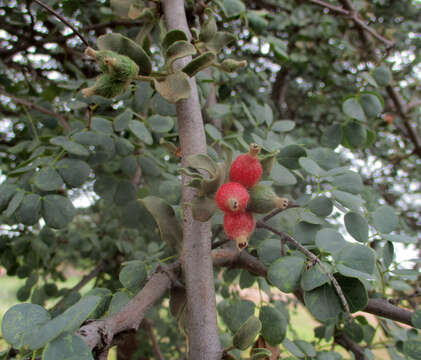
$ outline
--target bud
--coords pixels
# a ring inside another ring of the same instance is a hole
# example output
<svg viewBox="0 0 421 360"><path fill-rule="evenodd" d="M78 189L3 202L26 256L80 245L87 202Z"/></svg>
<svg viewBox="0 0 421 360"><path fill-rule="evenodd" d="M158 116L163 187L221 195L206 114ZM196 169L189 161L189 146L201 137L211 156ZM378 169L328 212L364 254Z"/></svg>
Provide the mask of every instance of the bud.
<svg viewBox="0 0 421 360"><path fill-rule="evenodd" d="M267 213L277 208L284 209L288 206L289 200L285 198L278 197L277 195L271 187L261 184L257 184L250 189L250 198L248 203L247 210L253 212L262 214Z"/></svg>
<svg viewBox="0 0 421 360"><path fill-rule="evenodd" d="M241 61L237 61L233 59L225 59L221 64L221 69L226 72L232 73L237 71L238 69L243 68L247 66L247 61L245 60Z"/></svg>

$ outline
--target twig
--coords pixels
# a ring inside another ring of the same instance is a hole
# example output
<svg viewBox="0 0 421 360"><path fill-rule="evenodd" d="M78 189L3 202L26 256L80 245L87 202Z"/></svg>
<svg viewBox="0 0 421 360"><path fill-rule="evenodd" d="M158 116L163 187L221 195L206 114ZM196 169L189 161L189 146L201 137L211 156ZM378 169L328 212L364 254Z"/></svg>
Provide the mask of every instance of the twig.
<svg viewBox="0 0 421 360"><path fill-rule="evenodd" d="M148 332L150 336L152 341L153 347L157 360L165 360L160 349L157 339L155 335L151 321L147 319L144 319L142 323L142 325Z"/></svg>
<svg viewBox="0 0 421 360"><path fill-rule="evenodd" d="M346 299L344 294L339 284L336 279L328 270L316 255L315 255L303 246L297 241L293 238L287 234L279 231L273 228L262 221L257 221L257 227L264 228L276 234L286 241L292 244L304 254L311 259L312 263L317 263L320 267L323 272L328 276L340 299L347 315L348 318L351 322L352 318L349 306Z"/></svg>
<svg viewBox="0 0 421 360"><path fill-rule="evenodd" d="M86 275L72 288L70 292L76 292L80 290L84 286L92 279L95 278L103 269L104 265L102 262L94 268L91 272ZM50 309L50 312L54 312L60 309L65 301L66 296L64 296L54 307Z"/></svg>
<svg viewBox="0 0 421 360"><path fill-rule="evenodd" d="M69 22L61 15L54 10L49 6L45 4L39 0L32 0L42 7L51 13L55 16L66 25L73 30L73 31L81 40L88 48L90 46L88 42L78 30Z"/></svg>
<svg viewBox="0 0 421 360"><path fill-rule="evenodd" d="M281 212L282 212L288 209L293 208L299 207L299 205L294 204L290 202L289 202L287 207L285 208L279 208L274 210L262 218L261 221L265 222L267 221Z"/></svg>
<svg viewBox="0 0 421 360"><path fill-rule="evenodd" d="M10 94L1 88L0 89L0 94L1 94L8 97L14 101L14 102L25 106L30 109L34 109L38 111L47 115L49 115L56 118L60 120L60 122L65 130L70 133L71 129L67 121L66 117L55 112L49 110L41 106Z"/></svg>
<svg viewBox="0 0 421 360"><path fill-rule="evenodd" d="M346 16L352 20L357 26L361 28L365 31L369 33L378 40L385 44L387 49L394 47L395 43L385 38L379 34L362 20L359 17L359 13L353 9L351 10L347 10L343 8L332 5L321 0L307 0L316 5L318 5L327 8L335 13Z"/></svg>

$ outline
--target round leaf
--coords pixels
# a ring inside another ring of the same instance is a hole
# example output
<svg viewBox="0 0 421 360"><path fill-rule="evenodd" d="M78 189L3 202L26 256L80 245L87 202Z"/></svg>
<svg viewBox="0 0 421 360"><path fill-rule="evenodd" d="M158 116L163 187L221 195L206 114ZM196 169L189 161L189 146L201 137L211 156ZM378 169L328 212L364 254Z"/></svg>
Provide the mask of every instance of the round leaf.
<svg viewBox="0 0 421 360"><path fill-rule="evenodd" d="M349 117L353 119L356 119L360 121L364 121L366 120L365 115L363 109L361 105L356 97L350 97L343 102L342 107L342 111Z"/></svg>
<svg viewBox="0 0 421 360"><path fill-rule="evenodd" d="M354 172L350 171L349 171L344 174L339 175L334 177L332 184L340 190L350 193L354 194L358 194L362 191L363 185L360 175Z"/></svg>
<svg viewBox="0 0 421 360"><path fill-rule="evenodd" d="M23 199L19 207L16 212L16 217L18 221L26 225L34 225L39 220L41 207L41 197L36 194L27 194Z"/></svg>
<svg viewBox="0 0 421 360"><path fill-rule="evenodd" d="M368 294L366 289L363 283L359 279L355 278L347 277L339 274L335 274L335 278L336 278L344 294L350 308L350 312L355 312L363 309L367 306L368 302Z"/></svg>
<svg viewBox="0 0 421 360"><path fill-rule="evenodd" d="M368 224L366 220L359 214L354 212L348 212L344 218L345 226L349 234L353 237L358 241L363 242L368 242Z"/></svg>
<svg viewBox="0 0 421 360"><path fill-rule="evenodd" d="M373 70L372 74L377 84L381 86L387 86L390 82L392 79L392 75L389 68L387 68L382 66L377 68Z"/></svg>
<svg viewBox="0 0 421 360"><path fill-rule="evenodd" d="M282 313L277 309L273 307L269 306L261 306L259 318L262 324L262 329L261 333L266 342L273 346L279 345L284 339L286 335L288 322Z"/></svg>
<svg viewBox="0 0 421 360"><path fill-rule="evenodd" d="M87 344L83 341L81 337L75 334L67 333L63 333L63 334L49 343L48 343L43 352L42 360L67 360L71 359L86 360L94 360L92 353Z"/></svg>
<svg viewBox="0 0 421 360"><path fill-rule="evenodd" d="M22 347L26 344L26 335L33 329L49 321L51 318L50 314L41 306L33 304L24 303L15 305L6 312L2 320L2 334L5 340L14 347L18 349Z"/></svg>
<svg viewBox="0 0 421 360"><path fill-rule="evenodd" d="M301 278L301 288L305 291L310 291L325 284L329 282L329 278L321 269L318 263L306 270L306 272L305 270Z"/></svg>
<svg viewBox="0 0 421 360"><path fill-rule="evenodd" d="M374 212L373 217L373 223L375 227L379 232L387 234L397 229L399 225L399 220L393 208L389 206L385 205L380 207Z"/></svg>
<svg viewBox="0 0 421 360"><path fill-rule="evenodd" d="M252 345L256 337L259 333L261 329L262 325L259 319L258 320L255 316L251 316L238 330L235 334L233 338L233 344L237 349L244 350L248 348L248 347Z"/></svg>
<svg viewBox="0 0 421 360"><path fill-rule="evenodd" d="M362 146L366 143L367 136L367 132L365 127L356 121L350 121L345 127L344 131L345 137L350 147L354 148L358 148Z"/></svg>
<svg viewBox="0 0 421 360"><path fill-rule="evenodd" d="M336 254L334 254L335 261L338 263L355 270L371 275L374 273L375 266L376 256L373 250L367 246L356 243L349 244L344 247Z"/></svg>
<svg viewBox="0 0 421 360"><path fill-rule="evenodd" d="M315 161L307 157L300 157L299 162L300 166L307 172L312 175L317 176L321 176L325 173Z"/></svg>
<svg viewBox="0 0 421 360"><path fill-rule="evenodd" d="M77 159L67 158L59 161L56 165L58 172L63 179L66 184L72 187L80 187L89 177L91 170L88 164L84 161Z"/></svg>
<svg viewBox="0 0 421 360"><path fill-rule="evenodd" d="M166 100L171 103L175 103L180 100L189 98L190 94L190 85L188 77L184 72L180 71L176 71L175 73L167 75L163 80L159 79L154 79L155 88L160 95Z"/></svg>
<svg viewBox="0 0 421 360"><path fill-rule="evenodd" d="M326 322L330 320L334 320L341 313L342 309L340 301L334 289L330 285L326 284L309 292L304 292L304 301L306 306L312 315L317 319L322 322Z"/></svg>
<svg viewBox="0 0 421 360"><path fill-rule="evenodd" d="M339 252L343 248L347 245L347 244L341 234L335 230L331 229L323 229L318 231L316 235L316 244L319 249L323 252L331 253L334 254Z"/></svg>
<svg viewBox="0 0 421 360"><path fill-rule="evenodd" d="M363 93L360 97L360 101L364 111L367 117L371 118L375 118L376 117L382 112L383 108L383 106L379 98L379 97L374 94L370 93Z"/></svg>
<svg viewBox="0 0 421 360"><path fill-rule="evenodd" d="M51 167L47 167L42 169L41 169L35 177L34 180L35 185L40 189L44 191L50 191L59 190L64 184L63 180L56 170Z"/></svg>
<svg viewBox="0 0 421 360"><path fill-rule="evenodd" d="M310 201L308 205L309 209L315 214L322 217L325 217L330 215L333 209L333 204L331 200L325 196L323 195L317 197Z"/></svg>
<svg viewBox="0 0 421 360"><path fill-rule="evenodd" d="M149 131L142 122L141 122L137 120L131 120L129 123L129 128L134 135L142 141L147 144L150 145L153 143L153 139Z"/></svg>
<svg viewBox="0 0 421 360"><path fill-rule="evenodd" d="M147 275L145 265L142 261L137 261L135 262L130 262L128 265L124 266L119 275L119 279L123 286L129 290L133 293L137 293L142 286L145 280Z"/></svg>
<svg viewBox="0 0 421 360"><path fill-rule="evenodd" d="M296 145L289 145L285 147L281 148L277 157L278 161L284 166L291 169L299 169L300 165L298 161L300 157L305 157L306 153L305 149L300 146Z"/></svg>
<svg viewBox="0 0 421 360"><path fill-rule="evenodd" d="M47 225L52 228L59 229L63 228L72 220L75 215L76 211L71 201L67 198L63 196L59 195L48 195L43 198L42 214L45 221Z"/></svg>
<svg viewBox="0 0 421 360"><path fill-rule="evenodd" d="M301 275L304 268L304 261L303 257L289 256L288 257L284 257L277 260L269 267L267 277L270 282L271 283L282 291L288 293L292 292L298 288Z"/></svg>
<svg viewBox="0 0 421 360"><path fill-rule="evenodd" d="M421 309L417 309L412 315L411 317L411 321L414 327L418 328L416 329L421 329Z"/></svg>
<svg viewBox="0 0 421 360"><path fill-rule="evenodd" d="M174 120L172 117L159 115L158 114L152 116L147 119L147 121L151 128L153 132L162 133L166 133L170 131L171 131L174 126Z"/></svg>
<svg viewBox="0 0 421 360"><path fill-rule="evenodd" d="M248 300L236 300L231 304L224 308L222 312L222 317L225 323L228 327L233 333L237 332L241 325L246 322L248 318L254 314L255 304Z"/></svg>

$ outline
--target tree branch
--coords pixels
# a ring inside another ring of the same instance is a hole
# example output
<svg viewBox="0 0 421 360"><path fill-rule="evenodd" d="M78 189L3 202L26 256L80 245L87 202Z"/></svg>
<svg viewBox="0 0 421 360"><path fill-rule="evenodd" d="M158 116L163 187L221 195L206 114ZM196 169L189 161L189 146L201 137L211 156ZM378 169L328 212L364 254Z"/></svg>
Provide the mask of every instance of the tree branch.
<svg viewBox="0 0 421 360"><path fill-rule="evenodd" d="M244 250L239 252L232 243L232 246L217 249L212 252L213 261L215 266L238 268L244 269L256 275L266 278L267 276L267 267L256 258ZM390 303L385 299L369 299L366 307L361 311L383 317L411 326L413 326L411 319L413 312L403 308L394 305ZM298 298L302 294L300 290L296 295Z"/></svg>
<svg viewBox="0 0 421 360"><path fill-rule="evenodd" d="M343 333L340 334L335 336L334 340L335 342L354 354L356 360L366 360L366 357L364 352L364 348L363 348Z"/></svg>
<svg viewBox="0 0 421 360"><path fill-rule="evenodd" d="M312 264L318 264L323 272L328 276L339 297L347 315L350 321L352 317L348 303L339 284L336 279L328 270L325 266L316 255L315 255L286 233L278 231L265 223L261 221L259 221L256 226L259 227L264 228L280 236L282 240L286 241L292 244L297 248L309 258L311 259Z"/></svg>
<svg viewBox="0 0 421 360"><path fill-rule="evenodd" d="M54 10L49 6L45 4L39 0L34 0L36 3L48 11L55 16L62 22L70 28L81 40L88 48L90 46L86 39L83 36L76 28L61 15Z"/></svg>
<svg viewBox="0 0 421 360"><path fill-rule="evenodd" d="M187 177L183 175L182 180L183 224L183 245L181 261L185 279L187 296L189 346L189 359L217 360L221 358L222 352L218 332L214 280L211 253L211 229L210 222L200 222L193 219L190 204L196 194L196 190L186 186ZM206 140L201 111L195 79L190 79L191 93L189 99L177 101L176 105L182 161L184 167L186 157L192 154L207 153ZM168 30L180 29L190 36L190 33L185 13L183 0L163 0L162 4L165 19ZM190 61L192 57L186 57L175 61L175 66L178 70Z"/></svg>
<svg viewBox="0 0 421 360"><path fill-rule="evenodd" d="M147 283L131 301L119 311L115 313L103 320L96 320L84 325L76 332L98 357L107 352L113 342L113 339L123 332L138 329L146 313L152 305L160 299L170 287L174 278L176 277L180 266L180 262L176 262L164 268L159 267L151 276Z"/></svg>
<svg viewBox="0 0 421 360"><path fill-rule="evenodd" d="M59 120L66 132L70 132L72 130L71 129L67 121L66 117L55 112L49 110L41 106L10 94L4 90L5 89L0 88L0 94L10 98L10 99L16 103L23 105L30 109L34 109L40 112L45 114L56 118L59 119Z"/></svg>
<svg viewBox="0 0 421 360"><path fill-rule="evenodd" d="M320 0L307 0L316 5L318 5L328 9L337 14L345 16L352 20L358 27L365 31L369 33L375 38L385 44L387 49L391 49L395 44L394 42L387 39L382 36L369 26L359 17L359 13L352 8L352 9L345 10L344 8L338 7Z"/></svg>
<svg viewBox="0 0 421 360"><path fill-rule="evenodd" d="M96 277L102 270L104 266L102 262L94 268L91 272L84 276L83 277L71 290L71 292L76 292L80 290L84 286L92 279ZM65 297L63 297L54 307L50 309L50 312L54 312L60 309L65 302Z"/></svg>
<svg viewBox="0 0 421 360"><path fill-rule="evenodd" d="M144 319L142 323L142 325L149 334L150 337L152 342L155 355L157 360L165 360L159 347L159 345L154 332L152 325L150 320L146 319Z"/></svg>

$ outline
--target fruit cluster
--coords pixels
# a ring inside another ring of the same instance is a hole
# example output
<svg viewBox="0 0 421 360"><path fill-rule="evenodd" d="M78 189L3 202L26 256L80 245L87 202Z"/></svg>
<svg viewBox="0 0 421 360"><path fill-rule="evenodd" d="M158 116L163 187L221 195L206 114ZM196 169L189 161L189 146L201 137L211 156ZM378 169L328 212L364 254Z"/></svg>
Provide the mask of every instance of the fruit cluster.
<svg viewBox="0 0 421 360"><path fill-rule="evenodd" d="M286 208L288 205L288 200L277 196L273 189L262 184L258 184L262 175L262 166L258 158L260 147L256 144L251 144L250 149L248 153L239 155L234 161L230 167L229 176L230 181L220 186L216 194L216 202L219 208L225 213L224 218L224 230L228 237L236 241L238 249L241 250L248 246L248 239L255 228L255 221L252 213L266 213L276 208Z"/></svg>

